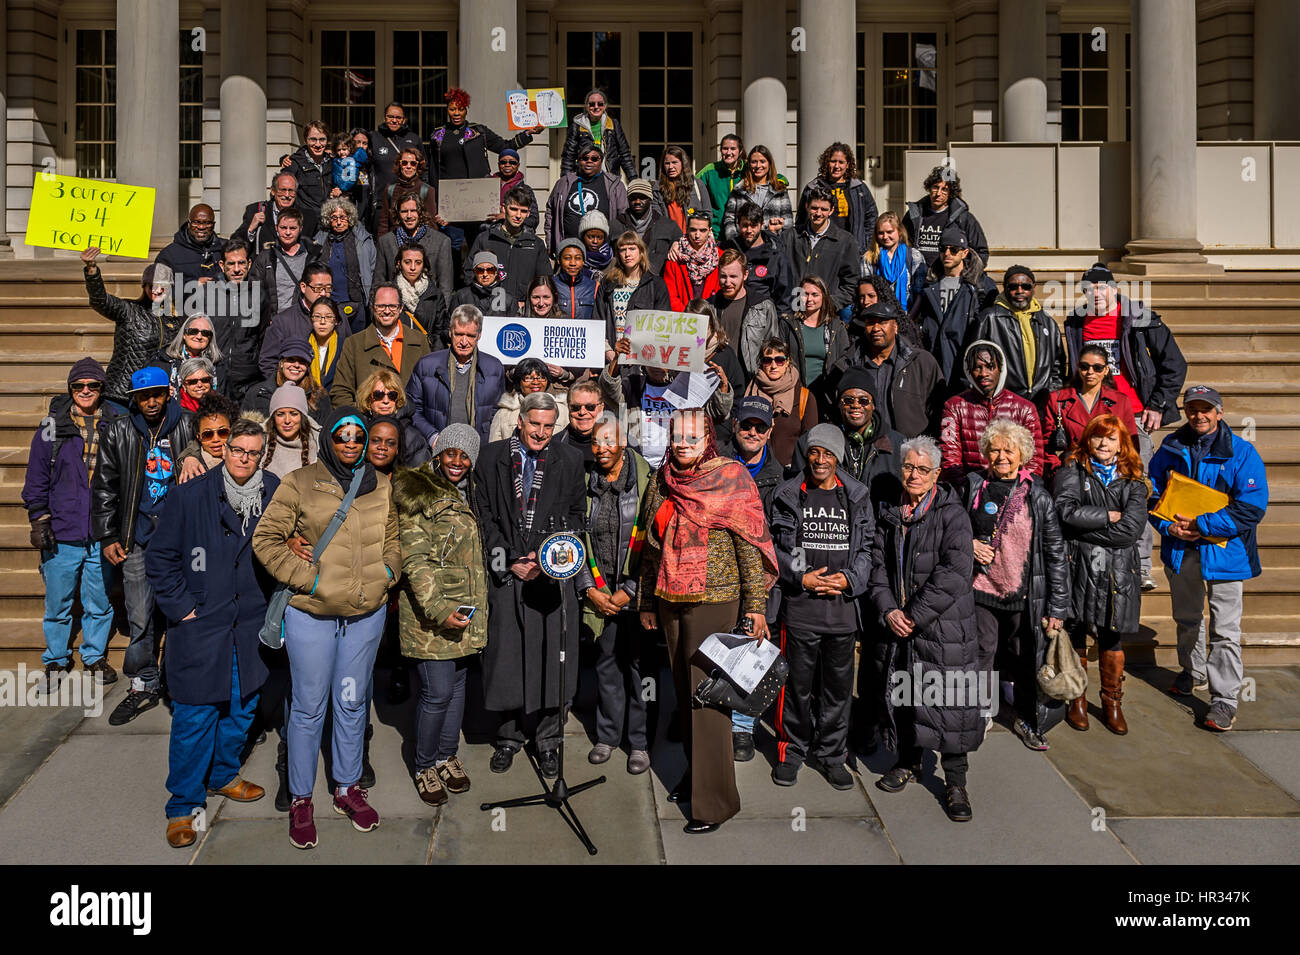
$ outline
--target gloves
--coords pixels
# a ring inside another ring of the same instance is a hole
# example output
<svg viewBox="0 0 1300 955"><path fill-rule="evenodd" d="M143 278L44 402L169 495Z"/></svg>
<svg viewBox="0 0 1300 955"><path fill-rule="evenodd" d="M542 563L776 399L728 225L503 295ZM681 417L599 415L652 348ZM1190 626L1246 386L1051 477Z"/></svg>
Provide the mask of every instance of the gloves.
<svg viewBox="0 0 1300 955"><path fill-rule="evenodd" d="M43 551L52 551L56 549L56 542L51 527L49 518L31 520L30 544L33 548Z"/></svg>

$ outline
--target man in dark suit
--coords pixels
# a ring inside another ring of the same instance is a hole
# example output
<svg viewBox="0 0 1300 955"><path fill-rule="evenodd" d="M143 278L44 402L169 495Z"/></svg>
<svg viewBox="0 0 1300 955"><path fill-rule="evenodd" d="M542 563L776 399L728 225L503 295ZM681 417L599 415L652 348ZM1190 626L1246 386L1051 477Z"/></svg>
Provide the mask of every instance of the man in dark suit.
<svg viewBox="0 0 1300 955"><path fill-rule="evenodd" d="M245 208L241 224L231 237L240 237L249 243L253 256L276 243L277 239L276 227L280 213L297 205L298 187L297 180L291 173L281 172L273 178L270 200L251 203ZM302 216L301 234L307 238L314 237L319 227L319 211L305 206L298 206Z"/></svg>
<svg viewBox="0 0 1300 955"><path fill-rule="evenodd" d="M484 705L502 715L490 769L504 774L530 734L535 739L540 769L550 779L558 775L558 752L568 707L576 691L580 610L572 581L556 582L541 572L537 552L544 538L560 530L581 530L585 525L585 480L582 452L552 438L559 408L552 394L540 391L522 398L517 432L508 439L489 444L478 461L475 476L475 492L489 566L489 639L483 662ZM562 647L569 663L563 688L560 684L559 655ZM561 601L567 628L562 627Z"/></svg>

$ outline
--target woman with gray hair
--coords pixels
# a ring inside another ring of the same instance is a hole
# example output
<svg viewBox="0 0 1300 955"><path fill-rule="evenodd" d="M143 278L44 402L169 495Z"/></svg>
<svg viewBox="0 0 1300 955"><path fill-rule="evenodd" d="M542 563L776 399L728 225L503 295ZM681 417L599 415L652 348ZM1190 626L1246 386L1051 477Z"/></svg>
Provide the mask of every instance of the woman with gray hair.
<svg viewBox="0 0 1300 955"><path fill-rule="evenodd" d="M217 389L216 368L224 356L216 342L213 321L206 315L197 313L186 319L168 345L157 352L152 363L168 370L173 397L181 397L181 365L187 359L194 357L208 358L213 376L210 386ZM186 409L193 412L193 406Z"/></svg>
<svg viewBox="0 0 1300 955"><path fill-rule="evenodd" d="M885 503L877 519L871 557L870 600L883 620L883 677L876 688L880 696L880 733L883 746L898 753L897 764L875 783L880 790L896 794L921 776L924 750L936 750L944 772L946 813L953 822L969 821L973 815L966 789L968 755L982 743L984 727L974 678L979 668L978 634L975 624L970 523L959 495L950 487L938 484L941 452L935 440L920 435L901 444L903 497L897 504ZM921 686L931 683L930 672L939 675L944 687L962 688L962 698L932 700L920 694Z"/></svg>
<svg viewBox="0 0 1300 955"><path fill-rule="evenodd" d="M1036 674L1047 656L1047 629L1059 629L1072 612L1066 550L1051 492L1026 468L1036 445L1028 428L1006 418L996 418L984 429L979 438L980 453L990 462L985 472L971 472L958 487L970 519L974 557L975 616L979 634L980 671L998 671L1005 701L1014 704L1012 729L1028 748L1041 751L1049 748L1044 736L1066 713L1062 702L1045 697L1038 691Z"/></svg>
<svg viewBox="0 0 1300 955"><path fill-rule="evenodd" d="M348 322L352 332L364 330L367 317L366 306L375 272L376 248L374 240L359 219L355 205L348 198L337 197L325 200L320 209L320 226L313 239L320 248L320 258L331 271L333 283L332 299Z"/></svg>
<svg viewBox="0 0 1300 955"><path fill-rule="evenodd" d="M216 389L216 373L213 363L206 357L189 357L180 362L177 378L179 384L177 395L183 409L193 412L197 411L200 400Z"/></svg>

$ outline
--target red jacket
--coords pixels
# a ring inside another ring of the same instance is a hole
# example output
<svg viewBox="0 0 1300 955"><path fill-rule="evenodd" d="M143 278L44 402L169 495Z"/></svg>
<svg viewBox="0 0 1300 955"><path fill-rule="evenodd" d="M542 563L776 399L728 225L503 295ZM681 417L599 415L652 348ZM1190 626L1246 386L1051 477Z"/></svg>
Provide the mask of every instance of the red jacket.
<svg viewBox="0 0 1300 955"><path fill-rule="evenodd" d="M1074 387L1068 387L1050 394L1041 417L1041 429L1045 443L1056 429L1056 419L1059 414L1072 448L1078 441L1091 418L1113 413L1125 426L1135 442L1137 426L1131 403L1127 396L1116 389L1103 385L1090 413L1086 408ZM1060 455L1048 452L1046 457L1048 475L1060 466Z"/></svg>
<svg viewBox="0 0 1300 955"><path fill-rule="evenodd" d="M943 408L941 430L941 479L951 484L957 483L966 474L987 468L988 462L979 451L979 439L986 426L995 418L1007 418L1028 428L1033 438L1034 456L1027 466L1036 475L1042 475L1044 462L1044 443L1037 410L1031 402L1004 388L990 400L971 388L947 400Z"/></svg>
<svg viewBox="0 0 1300 955"><path fill-rule="evenodd" d="M684 264L670 260L665 263L662 277L668 288L671 306L674 311L684 311L692 299L696 297L692 292L692 285L690 277ZM698 297L708 299L719 291L718 272L716 268L706 278Z"/></svg>

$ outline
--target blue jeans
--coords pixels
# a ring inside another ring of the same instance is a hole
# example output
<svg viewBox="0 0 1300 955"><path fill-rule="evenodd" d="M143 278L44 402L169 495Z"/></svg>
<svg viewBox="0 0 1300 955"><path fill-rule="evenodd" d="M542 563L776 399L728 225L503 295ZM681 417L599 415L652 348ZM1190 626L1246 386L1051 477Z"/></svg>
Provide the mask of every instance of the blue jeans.
<svg viewBox="0 0 1300 955"><path fill-rule="evenodd" d="M472 656L448 660L416 660L421 685L416 711L415 764L418 771L443 763L457 754L465 704L466 677Z"/></svg>
<svg viewBox="0 0 1300 955"><path fill-rule="evenodd" d="M159 693L161 683L157 647L157 634L165 625L157 608L154 592L145 571L145 548L137 544L132 547L122 565L124 596L130 632L130 642L124 657L123 672L134 681L139 680L145 692Z"/></svg>
<svg viewBox="0 0 1300 955"><path fill-rule="evenodd" d="M377 650L382 637L386 613L385 606L358 617L321 617L290 607L285 612L285 646L289 657L292 685L287 733L290 793L296 798L310 796L314 789L318 758L327 708L332 708L333 721L331 739L333 777L340 789L353 785L360 779L365 729L369 707L368 689Z"/></svg>
<svg viewBox="0 0 1300 955"><path fill-rule="evenodd" d="M194 705L174 702L169 749L169 773L166 785L172 796L165 805L168 819L188 816L197 807L205 805L207 789L220 789L235 779L240 769L240 756L257 707L259 693L255 691L246 698L241 695L237 655L232 647L232 688L229 703Z"/></svg>
<svg viewBox="0 0 1300 955"><path fill-rule="evenodd" d="M113 612L109 599L116 568L102 556L100 542L85 542L58 542L54 551L42 553L41 571L45 587L45 598L43 627L46 649L42 656L43 664L69 664L73 601L79 585L82 605L82 639L79 650L84 667L103 659L111 635Z"/></svg>
<svg viewBox="0 0 1300 955"><path fill-rule="evenodd" d="M734 733L738 732L753 733L755 722L755 717L733 710L731 715L732 731Z"/></svg>

